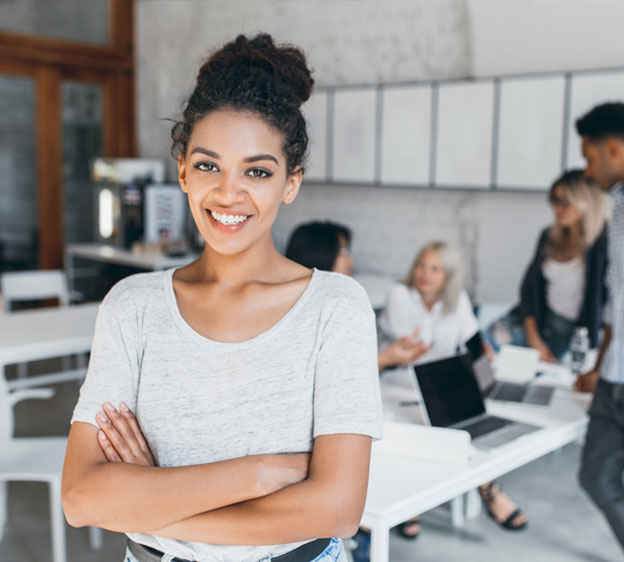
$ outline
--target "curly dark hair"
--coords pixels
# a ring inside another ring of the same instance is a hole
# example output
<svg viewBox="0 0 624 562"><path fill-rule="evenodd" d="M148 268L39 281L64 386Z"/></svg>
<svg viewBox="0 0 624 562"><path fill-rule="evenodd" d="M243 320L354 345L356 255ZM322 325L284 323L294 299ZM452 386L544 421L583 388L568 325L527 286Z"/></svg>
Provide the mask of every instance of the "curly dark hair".
<svg viewBox="0 0 624 562"><path fill-rule="evenodd" d="M583 137L587 137L592 141L602 141L610 137L615 137L624 140L624 103L618 102L610 102L596 106L583 116L576 120L576 128L579 135Z"/></svg>
<svg viewBox="0 0 624 562"><path fill-rule="evenodd" d="M242 34L212 54L204 63L198 73L196 86L185 107L182 120L176 123L171 132L172 142L172 154L176 157L185 153L195 124L209 113L219 109L229 108L240 111L248 111L258 114L269 124L283 134L288 173L292 173L303 167L308 145L308 138L305 120L299 108L309 97L314 82L302 51L293 45L276 45L270 35L261 33L250 39Z"/></svg>

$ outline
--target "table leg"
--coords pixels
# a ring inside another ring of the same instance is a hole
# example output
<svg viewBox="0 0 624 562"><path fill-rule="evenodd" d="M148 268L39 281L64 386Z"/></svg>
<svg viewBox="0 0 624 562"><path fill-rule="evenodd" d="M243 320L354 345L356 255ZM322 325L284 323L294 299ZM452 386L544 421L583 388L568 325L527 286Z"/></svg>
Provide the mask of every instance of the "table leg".
<svg viewBox="0 0 624 562"><path fill-rule="evenodd" d="M389 533L390 529L380 525L371 528L370 561L371 562L389 562Z"/></svg>
<svg viewBox="0 0 624 562"><path fill-rule="evenodd" d="M464 498L463 494L456 497L451 500L451 519L453 527L458 528L463 527L465 521L464 514Z"/></svg>
<svg viewBox="0 0 624 562"><path fill-rule="evenodd" d="M465 494L466 510L466 518L470 520L475 519L480 515L481 511L481 499L476 488L471 490Z"/></svg>
<svg viewBox="0 0 624 562"><path fill-rule="evenodd" d="M66 562L67 558L66 553L65 526L65 518L62 510L61 497L61 488L60 477L57 480L49 482L50 490L50 508L51 518L53 562Z"/></svg>

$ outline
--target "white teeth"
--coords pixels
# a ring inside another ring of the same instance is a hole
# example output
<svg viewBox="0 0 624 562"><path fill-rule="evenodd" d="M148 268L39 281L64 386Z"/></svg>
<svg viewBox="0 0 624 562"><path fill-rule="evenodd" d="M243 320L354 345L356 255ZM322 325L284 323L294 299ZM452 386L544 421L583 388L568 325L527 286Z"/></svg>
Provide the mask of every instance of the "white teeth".
<svg viewBox="0 0 624 562"><path fill-rule="evenodd" d="M244 215L232 215L222 214L212 211L210 211L213 218L219 222L225 225L229 225L238 224L246 220L248 217Z"/></svg>

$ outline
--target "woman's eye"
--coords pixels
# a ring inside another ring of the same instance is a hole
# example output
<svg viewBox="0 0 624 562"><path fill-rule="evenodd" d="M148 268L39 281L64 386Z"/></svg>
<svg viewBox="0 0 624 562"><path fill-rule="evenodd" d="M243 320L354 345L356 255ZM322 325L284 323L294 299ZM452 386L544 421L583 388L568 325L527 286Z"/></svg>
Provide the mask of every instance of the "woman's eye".
<svg viewBox="0 0 624 562"><path fill-rule="evenodd" d="M272 173L269 172L263 169L252 169L248 170L247 175L253 178L268 178L272 176Z"/></svg>
<svg viewBox="0 0 624 562"><path fill-rule="evenodd" d="M213 163L209 162L199 162L194 165L194 166L197 170L208 172L217 171L217 168Z"/></svg>

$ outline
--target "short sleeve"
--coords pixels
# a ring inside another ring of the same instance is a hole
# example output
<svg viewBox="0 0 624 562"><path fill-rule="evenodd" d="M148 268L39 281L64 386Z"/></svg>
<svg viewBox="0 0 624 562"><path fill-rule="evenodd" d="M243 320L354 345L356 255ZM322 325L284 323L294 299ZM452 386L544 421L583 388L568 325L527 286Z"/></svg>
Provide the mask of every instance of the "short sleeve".
<svg viewBox="0 0 624 562"><path fill-rule="evenodd" d="M137 331L120 319L114 310L114 306L105 299L98 311L87 376L80 391L80 395L70 423L78 421L90 423L96 425L95 416L101 409L103 403L108 401L117 407L122 400L135 411L140 363L140 354Z"/></svg>
<svg viewBox="0 0 624 562"><path fill-rule="evenodd" d="M361 287L353 287L360 290L339 300L335 306L324 328L322 340L316 362L314 400L314 437L325 434L350 433L368 435L378 440L382 436L382 418L377 355L375 320L373 311L364 291Z"/></svg>
<svg viewBox="0 0 624 562"><path fill-rule="evenodd" d="M409 289L403 284L397 283L391 289L388 295L386 304L380 318L380 330L385 338L390 342L412 334L415 327L415 319L413 315L413 308L410 301Z"/></svg>

